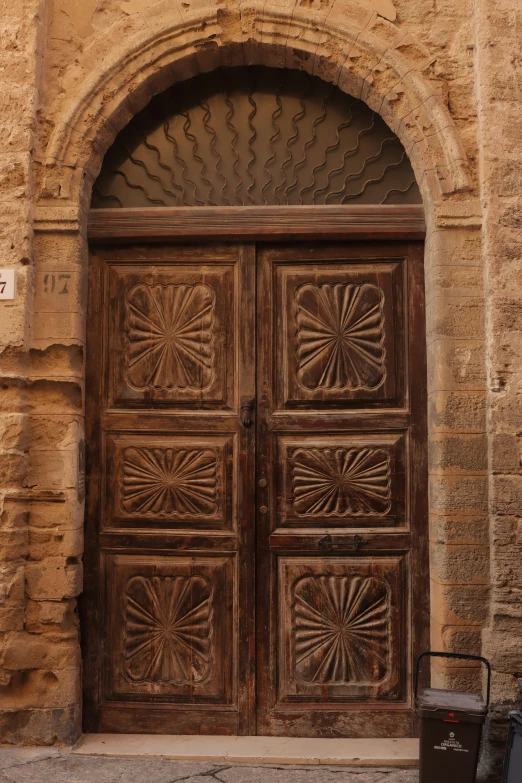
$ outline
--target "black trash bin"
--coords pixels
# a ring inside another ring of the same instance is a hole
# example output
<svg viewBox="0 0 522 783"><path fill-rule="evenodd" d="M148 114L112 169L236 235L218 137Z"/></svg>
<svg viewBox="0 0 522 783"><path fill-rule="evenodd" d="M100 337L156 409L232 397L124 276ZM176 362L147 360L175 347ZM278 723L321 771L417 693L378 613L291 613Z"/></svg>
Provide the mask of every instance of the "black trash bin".
<svg viewBox="0 0 522 783"><path fill-rule="evenodd" d="M420 745L419 778L420 783L475 783L476 777L482 730L489 707L491 671L489 662L483 657L450 653L429 652L421 654L417 662L415 689L415 702L420 720ZM421 661L427 657L438 657L478 661L486 665L488 670L487 695L486 704L478 694L429 688L418 695L418 682Z"/></svg>
<svg viewBox="0 0 522 783"><path fill-rule="evenodd" d="M509 714L510 721L502 783L521 783L522 779L522 711L514 711Z"/></svg>

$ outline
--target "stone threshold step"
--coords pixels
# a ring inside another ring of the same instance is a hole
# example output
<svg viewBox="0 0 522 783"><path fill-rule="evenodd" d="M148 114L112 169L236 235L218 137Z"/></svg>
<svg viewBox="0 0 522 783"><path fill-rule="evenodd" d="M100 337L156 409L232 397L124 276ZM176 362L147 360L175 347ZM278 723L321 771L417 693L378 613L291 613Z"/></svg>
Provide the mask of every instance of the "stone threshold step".
<svg viewBox="0 0 522 783"><path fill-rule="evenodd" d="M117 734L86 734L72 752L81 755L114 756L119 757L159 757L181 760L216 761L275 764L386 767L418 766L419 748L419 739L353 739L226 736Z"/></svg>

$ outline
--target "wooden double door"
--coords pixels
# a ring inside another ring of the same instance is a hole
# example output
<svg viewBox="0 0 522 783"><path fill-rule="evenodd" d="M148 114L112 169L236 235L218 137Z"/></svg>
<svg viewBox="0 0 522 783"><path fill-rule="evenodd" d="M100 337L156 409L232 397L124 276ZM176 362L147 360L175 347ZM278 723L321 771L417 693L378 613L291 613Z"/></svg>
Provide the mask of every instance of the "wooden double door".
<svg viewBox="0 0 522 783"><path fill-rule="evenodd" d="M414 733L411 678L413 657L427 642L425 343L422 242L308 243L300 245L218 244L94 248L91 254L87 400L88 490L86 520L86 585L82 621L85 673L85 728L90 731L311 736L408 736Z"/></svg>

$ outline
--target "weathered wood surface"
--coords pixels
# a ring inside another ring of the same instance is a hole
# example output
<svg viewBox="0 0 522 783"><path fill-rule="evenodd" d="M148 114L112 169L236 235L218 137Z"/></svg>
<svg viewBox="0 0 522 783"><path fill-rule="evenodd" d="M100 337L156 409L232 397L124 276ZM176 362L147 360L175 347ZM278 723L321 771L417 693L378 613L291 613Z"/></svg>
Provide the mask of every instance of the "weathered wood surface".
<svg viewBox="0 0 522 783"><path fill-rule="evenodd" d="M92 209L89 214L88 232L90 239L98 241L193 241L198 238L216 239L221 237L231 240L257 239L263 241L283 239L296 240L303 238L324 239L344 239L354 237L364 239L386 238L405 239L424 239L425 230L423 206L384 205L346 206L342 205L326 206L315 206L213 207Z"/></svg>
<svg viewBox="0 0 522 783"><path fill-rule="evenodd" d="M261 473L267 484L258 492L258 583L264 587L258 593L258 732L291 736L409 736L414 729L411 690L412 660L427 641L427 557L425 367L423 331L422 246L418 244L345 243L266 247L260 251L258 266L258 479Z"/></svg>
<svg viewBox="0 0 522 783"><path fill-rule="evenodd" d="M254 248L238 246L137 249L95 250L91 260L91 337L89 348L88 407L89 471L86 574L85 709L87 730L138 732L249 734L254 731L253 639L254 635L254 484L255 430L241 426L239 411L242 397L254 398L254 310L249 293L254 290Z"/></svg>
<svg viewBox="0 0 522 783"><path fill-rule="evenodd" d="M314 736L409 736L414 729L411 683L413 657L427 644L426 384L424 326L422 243L374 242L261 245L245 245L107 246L92 252L87 395L88 478L85 621L85 709L87 730Z"/></svg>

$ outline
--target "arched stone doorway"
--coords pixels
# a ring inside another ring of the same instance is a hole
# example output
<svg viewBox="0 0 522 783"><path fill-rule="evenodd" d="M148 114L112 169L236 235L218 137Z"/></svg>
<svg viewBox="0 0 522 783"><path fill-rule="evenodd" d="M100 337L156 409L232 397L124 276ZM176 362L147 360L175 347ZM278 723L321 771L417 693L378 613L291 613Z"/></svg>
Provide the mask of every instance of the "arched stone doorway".
<svg viewBox="0 0 522 783"><path fill-rule="evenodd" d="M133 120L110 149L94 190L90 227L92 243L87 391L87 437L91 459L87 507L86 596L84 607L86 725L89 730L275 734L301 736L409 736L413 731L411 677L413 657L428 641L425 338L422 251L423 222L417 185L402 143L366 105L304 73L256 68L221 70L172 88Z"/></svg>

